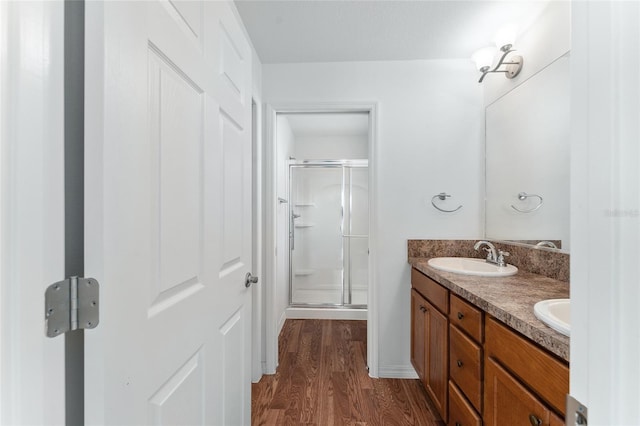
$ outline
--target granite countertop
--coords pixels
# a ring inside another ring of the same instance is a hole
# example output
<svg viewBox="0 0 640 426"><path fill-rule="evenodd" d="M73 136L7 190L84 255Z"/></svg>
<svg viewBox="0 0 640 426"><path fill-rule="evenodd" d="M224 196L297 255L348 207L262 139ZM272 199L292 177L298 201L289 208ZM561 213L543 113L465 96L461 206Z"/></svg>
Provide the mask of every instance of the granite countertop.
<svg viewBox="0 0 640 426"><path fill-rule="evenodd" d="M508 277L481 277L464 275L436 270L427 264L428 258L421 258L409 257L409 263L415 268L451 291L504 323L564 360L569 361L569 337L563 335L550 328L536 318L533 310L534 304L541 300L569 297L569 284L565 282L520 270L516 275Z"/></svg>

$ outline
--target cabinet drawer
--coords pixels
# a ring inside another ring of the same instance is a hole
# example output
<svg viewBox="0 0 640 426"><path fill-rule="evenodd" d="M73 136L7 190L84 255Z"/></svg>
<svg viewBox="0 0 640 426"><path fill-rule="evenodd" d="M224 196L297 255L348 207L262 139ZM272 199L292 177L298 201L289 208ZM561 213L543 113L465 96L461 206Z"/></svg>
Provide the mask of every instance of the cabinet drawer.
<svg viewBox="0 0 640 426"><path fill-rule="evenodd" d="M479 309L452 293L450 300L450 310L449 316L451 324L454 324L467 333L478 343L482 343L483 333L483 312Z"/></svg>
<svg viewBox="0 0 640 426"><path fill-rule="evenodd" d="M495 358L508 370L517 377L560 413L565 413L565 398L569 390L569 368L567 364L559 360L520 335L503 325L494 318L489 318L486 322L486 342L485 346L486 356Z"/></svg>
<svg viewBox="0 0 640 426"><path fill-rule="evenodd" d="M417 270L412 267L411 278L412 287L416 289L420 293L433 305L439 310L445 314L448 314L448 301L449 291Z"/></svg>
<svg viewBox="0 0 640 426"><path fill-rule="evenodd" d="M449 421L448 426L481 426L482 422L481 418L476 412L469 402L465 400L464 396L454 383L450 381L449 384Z"/></svg>
<svg viewBox="0 0 640 426"><path fill-rule="evenodd" d="M450 325L450 350L449 365L450 377L467 397L476 410L481 411L482 391L482 351L481 347L459 330L456 326Z"/></svg>

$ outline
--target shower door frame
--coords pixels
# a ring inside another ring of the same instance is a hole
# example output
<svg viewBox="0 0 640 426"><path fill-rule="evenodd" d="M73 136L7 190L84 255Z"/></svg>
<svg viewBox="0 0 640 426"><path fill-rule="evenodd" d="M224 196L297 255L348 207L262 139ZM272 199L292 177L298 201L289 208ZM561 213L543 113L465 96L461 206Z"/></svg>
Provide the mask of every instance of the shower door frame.
<svg viewBox="0 0 640 426"><path fill-rule="evenodd" d="M351 235L351 225L349 225L349 234L344 235L345 221L345 205L347 201L345 196L346 176L346 169L369 169L369 159L335 159L333 160L292 160L289 165L289 248L289 307L298 308L356 309L367 309L369 304L352 304L352 286L351 279L349 279L349 303L345 303L345 292L346 288L345 269L345 238L370 238L370 232L365 235ZM342 169L341 208L341 257L343 263L341 293L341 303L293 303L293 283L294 279L293 262L293 251L296 247L292 245L294 241L295 227L294 221L293 178L294 169ZM367 214L369 215L370 198L369 183L367 181ZM352 202L351 191L349 191L348 207L349 211L349 220L351 220L351 206ZM368 279L367 294L369 291L370 273L369 269L367 275ZM349 274L351 274L351 253L349 255Z"/></svg>

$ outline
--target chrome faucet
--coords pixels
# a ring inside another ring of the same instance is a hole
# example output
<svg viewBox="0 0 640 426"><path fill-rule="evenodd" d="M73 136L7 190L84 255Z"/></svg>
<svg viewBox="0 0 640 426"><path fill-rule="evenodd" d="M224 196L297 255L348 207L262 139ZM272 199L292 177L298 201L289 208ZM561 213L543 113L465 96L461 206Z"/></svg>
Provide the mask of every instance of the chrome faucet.
<svg viewBox="0 0 640 426"><path fill-rule="evenodd" d="M541 241L537 243L536 246L541 247L545 247L557 249L557 247L553 242L549 241Z"/></svg>
<svg viewBox="0 0 640 426"><path fill-rule="evenodd" d="M484 249L487 253L486 262L494 264L500 267L506 266L506 263L504 257L509 255L510 253L501 250L497 250L494 245L490 242L484 240L480 240L474 245L474 249L477 250L484 245Z"/></svg>

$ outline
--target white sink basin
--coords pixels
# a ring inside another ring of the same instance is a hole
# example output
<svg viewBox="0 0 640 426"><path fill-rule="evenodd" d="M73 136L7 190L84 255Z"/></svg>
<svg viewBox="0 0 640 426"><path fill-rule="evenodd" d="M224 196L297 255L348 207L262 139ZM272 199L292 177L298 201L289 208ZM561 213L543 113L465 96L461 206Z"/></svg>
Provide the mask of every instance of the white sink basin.
<svg viewBox="0 0 640 426"><path fill-rule="evenodd" d="M570 336L570 299L551 299L538 302L534 306L534 313L537 318L548 326L566 336Z"/></svg>
<svg viewBox="0 0 640 426"><path fill-rule="evenodd" d="M488 263L484 259L457 257L441 257L439 258L433 258L428 260L428 265L436 269L448 272L452 272L461 274L488 277L502 277L514 275L518 272L518 268L512 265L507 265L503 267Z"/></svg>

